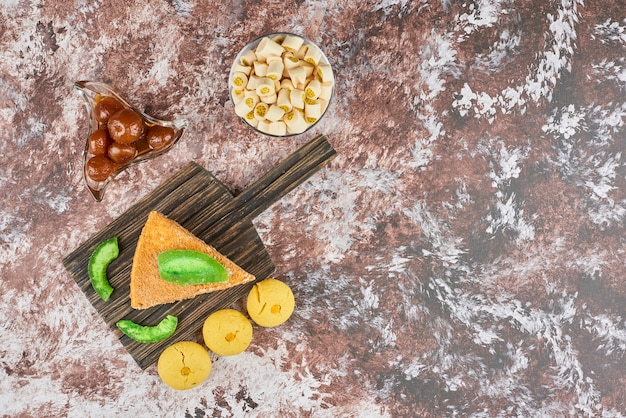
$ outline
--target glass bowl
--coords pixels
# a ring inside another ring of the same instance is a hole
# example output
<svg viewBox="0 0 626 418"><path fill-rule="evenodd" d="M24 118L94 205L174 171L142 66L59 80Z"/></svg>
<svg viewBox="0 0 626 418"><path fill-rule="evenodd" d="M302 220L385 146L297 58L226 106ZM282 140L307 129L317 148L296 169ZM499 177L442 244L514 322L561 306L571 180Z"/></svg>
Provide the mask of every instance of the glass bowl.
<svg viewBox="0 0 626 418"><path fill-rule="evenodd" d="M335 80L332 68L325 54L313 43L303 36L287 32L276 32L259 37L250 42L239 52L229 72L229 91L235 112L245 123L259 133L275 137L286 137L301 134L309 130L320 121L328 109L334 93Z"/></svg>
<svg viewBox="0 0 626 418"><path fill-rule="evenodd" d="M87 137L84 153L84 164L83 175L88 189L96 201L101 201L104 195L105 190L110 181L127 168L134 164L154 158L167 152L179 141L187 127L187 122L183 120L165 121L150 116L133 106L107 84L95 81L76 81L73 88L78 92L85 104L88 112L89 122ZM120 116L115 117L114 113L126 108L126 117L134 112L135 127L141 130L136 132L137 138L117 132L112 133L118 138L114 141L111 136L113 123L109 124L109 117L105 116L108 107L110 119L122 120Z"/></svg>

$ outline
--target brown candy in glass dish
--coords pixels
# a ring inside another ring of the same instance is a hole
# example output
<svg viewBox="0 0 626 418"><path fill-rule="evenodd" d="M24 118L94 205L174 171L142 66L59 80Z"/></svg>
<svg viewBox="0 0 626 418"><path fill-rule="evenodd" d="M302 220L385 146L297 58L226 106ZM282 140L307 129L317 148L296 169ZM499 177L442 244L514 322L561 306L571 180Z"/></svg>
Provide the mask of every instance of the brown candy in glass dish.
<svg viewBox="0 0 626 418"><path fill-rule="evenodd" d="M165 121L151 117L134 107L105 83L92 81L79 81L73 84L86 105L89 118L89 129L84 154L84 178L90 192L96 201L101 201L108 184L115 176L133 164L153 158L165 153L182 137L188 123L184 120Z"/></svg>

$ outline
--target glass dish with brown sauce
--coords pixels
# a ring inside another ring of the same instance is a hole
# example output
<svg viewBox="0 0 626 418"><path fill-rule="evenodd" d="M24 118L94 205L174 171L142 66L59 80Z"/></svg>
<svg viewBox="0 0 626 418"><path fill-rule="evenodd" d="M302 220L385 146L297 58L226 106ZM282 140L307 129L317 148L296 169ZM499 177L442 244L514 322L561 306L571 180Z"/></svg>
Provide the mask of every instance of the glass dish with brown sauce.
<svg viewBox="0 0 626 418"><path fill-rule="evenodd" d="M168 121L157 119L148 115L131 105L107 84L94 81L78 81L73 85L84 101L89 114L89 127L84 154L84 177L87 187L96 201L101 201L107 186L114 177L133 164L153 158L165 153L179 140L187 127L187 122L183 119Z"/></svg>

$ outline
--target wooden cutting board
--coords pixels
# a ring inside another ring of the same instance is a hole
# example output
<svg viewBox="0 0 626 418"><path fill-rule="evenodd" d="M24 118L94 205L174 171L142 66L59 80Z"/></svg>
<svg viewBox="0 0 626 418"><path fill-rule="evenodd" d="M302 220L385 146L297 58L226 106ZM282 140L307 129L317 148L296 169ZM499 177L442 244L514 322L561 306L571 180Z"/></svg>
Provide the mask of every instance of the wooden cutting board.
<svg viewBox="0 0 626 418"><path fill-rule="evenodd" d="M334 157L337 153L321 134L303 146L241 193L235 196L207 170L192 162L135 204L105 228L89 238L63 260L64 265L86 296L141 368L145 369L156 361L163 350L175 342L183 340L194 340L204 321L210 313L228 306L246 295L254 283L196 297L192 299L141 310L130 308L129 287L132 260L138 239L150 211L157 211L169 217L224 254L256 277L255 282L269 277L274 271L275 267L252 222L255 217L307 179ZM109 281L115 290L107 302L102 301L92 288L87 270L89 257L99 243L113 236L118 237L120 256L110 264L108 270ZM162 342L150 344L137 343L121 333L114 324L121 319L128 319L146 326L155 325L168 314L177 316L179 320L178 328L173 336Z"/></svg>

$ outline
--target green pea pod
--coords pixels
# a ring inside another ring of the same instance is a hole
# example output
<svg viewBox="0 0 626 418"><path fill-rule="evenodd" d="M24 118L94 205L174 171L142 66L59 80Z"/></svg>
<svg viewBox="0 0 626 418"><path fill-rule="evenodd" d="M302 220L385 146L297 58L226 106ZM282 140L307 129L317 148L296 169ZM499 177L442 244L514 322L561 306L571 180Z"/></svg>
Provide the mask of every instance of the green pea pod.
<svg viewBox="0 0 626 418"><path fill-rule="evenodd" d="M119 256L118 237L112 237L101 243L98 246L91 255L88 264L88 272L92 286L97 294L105 301L109 299L114 289L110 284L107 277L107 268L110 263Z"/></svg>
<svg viewBox="0 0 626 418"><path fill-rule="evenodd" d="M204 253L191 250L170 250L160 253L157 257L159 273L162 279L181 285L191 285L211 283L228 282L228 272L225 267L212 257Z"/></svg>
<svg viewBox="0 0 626 418"><path fill-rule="evenodd" d="M119 320L116 324L121 331L130 338L141 343L152 343L164 340L170 337L176 330L178 323L178 318L172 315L168 315L155 326L142 326L130 320Z"/></svg>

